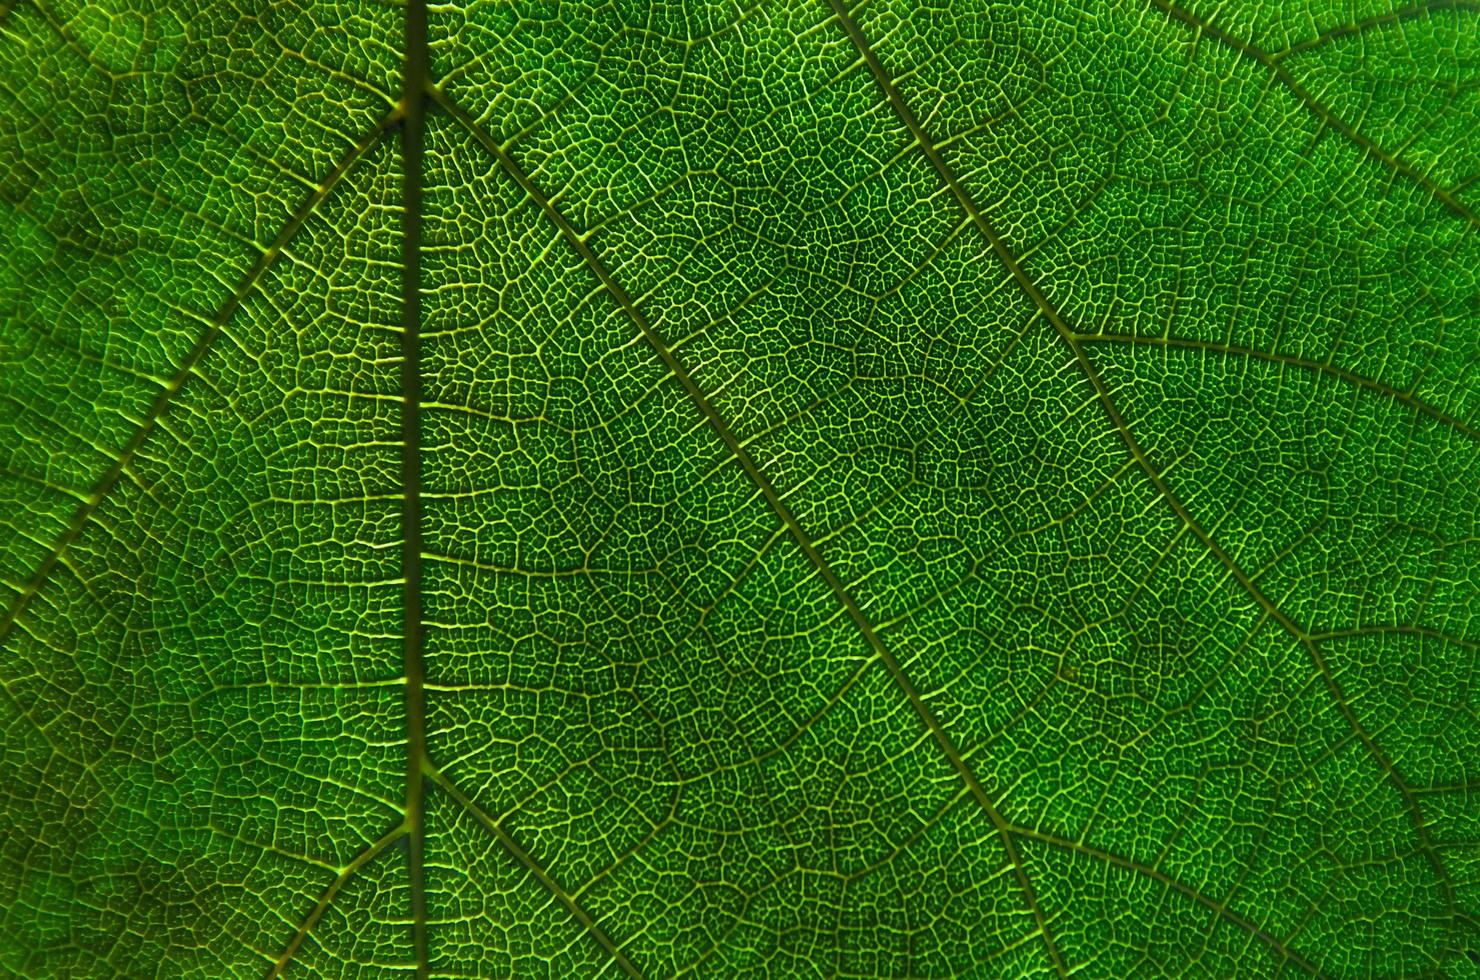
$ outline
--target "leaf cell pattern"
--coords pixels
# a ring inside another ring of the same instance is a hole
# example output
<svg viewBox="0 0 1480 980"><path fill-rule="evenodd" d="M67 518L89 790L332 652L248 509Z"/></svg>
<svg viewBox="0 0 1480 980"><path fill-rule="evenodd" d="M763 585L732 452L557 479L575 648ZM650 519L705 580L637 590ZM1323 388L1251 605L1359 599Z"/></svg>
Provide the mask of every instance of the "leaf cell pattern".
<svg viewBox="0 0 1480 980"><path fill-rule="evenodd" d="M6 0L0 7L0 676L6 834L0 845L0 971L17 977L982 976L1480 976L1480 189L1480 7L1465 0L1342 2L780 0L765 4L508 2Z"/></svg>

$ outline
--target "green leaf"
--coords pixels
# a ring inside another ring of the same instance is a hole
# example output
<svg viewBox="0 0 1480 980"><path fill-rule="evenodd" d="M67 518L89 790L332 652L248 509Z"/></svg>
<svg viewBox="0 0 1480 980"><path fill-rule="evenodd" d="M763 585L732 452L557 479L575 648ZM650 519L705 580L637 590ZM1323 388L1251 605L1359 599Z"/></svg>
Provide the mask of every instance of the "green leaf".
<svg viewBox="0 0 1480 980"><path fill-rule="evenodd" d="M1480 977L1480 9L1465 0L1421 4L1144 0L1105 4L892 0L661 4L0 0L0 727L3 731L0 972L19 977L980 976Z"/></svg>

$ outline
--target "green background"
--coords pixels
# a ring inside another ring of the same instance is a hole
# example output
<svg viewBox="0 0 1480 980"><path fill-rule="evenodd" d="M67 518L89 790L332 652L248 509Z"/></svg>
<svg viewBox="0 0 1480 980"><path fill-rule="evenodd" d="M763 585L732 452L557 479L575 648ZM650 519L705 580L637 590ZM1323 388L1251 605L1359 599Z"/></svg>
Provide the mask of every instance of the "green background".
<svg viewBox="0 0 1480 980"><path fill-rule="evenodd" d="M1472 3L894 0L670 4L0 0L0 971L19 977L981 976L1480 977L1480 10Z"/></svg>

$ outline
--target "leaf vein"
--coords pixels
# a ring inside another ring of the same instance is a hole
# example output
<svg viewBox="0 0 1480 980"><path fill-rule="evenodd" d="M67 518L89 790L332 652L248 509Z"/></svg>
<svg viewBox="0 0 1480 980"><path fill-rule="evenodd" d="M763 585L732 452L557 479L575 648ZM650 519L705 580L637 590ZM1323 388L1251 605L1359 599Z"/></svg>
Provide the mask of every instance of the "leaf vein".
<svg viewBox="0 0 1480 980"><path fill-rule="evenodd" d="M641 973L618 945L580 904L575 896L565 890L504 827L465 793L442 770L433 768L428 774L429 778L462 808L484 826L527 871L546 888L606 951L622 971L632 977L642 977Z"/></svg>
<svg viewBox="0 0 1480 980"><path fill-rule="evenodd" d="M1005 267L1066 344L1117 432L1158 493L1209 551L1228 571L1250 597L1291 636L1305 646L1340 713L1399 796L1412 821L1419 844L1438 883L1452 932L1459 918L1454 882L1433 845L1424 815L1413 792L1357 716L1315 638L1272 601L1194 516L1172 489L1131 432L1100 375L1083 351L1078 332L1070 328L971 198L903 98L857 24L840 0L827 0L840 23L857 48L880 89L964 211L970 216ZM1151 0L1159 6L1167 0Z"/></svg>
<svg viewBox="0 0 1480 980"><path fill-rule="evenodd" d="M275 980L283 975L306 938L332 903L340 890L359 870L379 856L409 831L407 825L402 822L356 855L325 890L309 913L302 919L292 938L269 970L266 980Z"/></svg>
<svg viewBox="0 0 1480 980"><path fill-rule="evenodd" d="M401 118L399 107L386 114L345 153L321 184L302 203L242 277L168 381L149 405L131 436L96 483L79 504L67 526L0 619L0 644L6 641L29 603L41 589L71 544L75 542L169 407L241 304L269 270L291 240L345 176Z"/></svg>
<svg viewBox="0 0 1480 980"><path fill-rule="evenodd" d="M1103 333L1093 334L1075 333L1075 339L1080 343L1110 343L1155 346L1206 351L1221 354L1246 357L1331 375L1358 387L1395 400L1475 440L1480 440L1480 427L1451 414L1414 394L1411 387L1406 390L1341 368L1333 364L1231 344L1187 338L1163 337Z"/></svg>
<svg viewBox="0 0 1480 980"><path fill-rule="evenodd" d="M1389 152L1337 115L1311 93L1281 64L1280 60L1253 44L1232 35L1213 24L1210 18L1202 18L1168 0L1150 0L1151 4L1175 20L1223 44L1267 69L1291 94L1300 104L1319 119L1393 171L1411 180L1429 192L1447 208L1474 228L1480 228L1480 217L1450 191L1397 155Z"/></svg>
<svg viewBox="0 0 1480 980"><path fill-rule="evenodd" d="M873 624L820 552L773 484L748 453L698 385L637 306L594 253L588 243L492 137L440 89L432 89L432 97L496 157L502 167L551 220L637 326L773 510L851 618L879 661L883 664L933 738L993 824L1005 849L1058 974L1068 976L1005 821L958 748L891 652L880 639Z"/></svg>

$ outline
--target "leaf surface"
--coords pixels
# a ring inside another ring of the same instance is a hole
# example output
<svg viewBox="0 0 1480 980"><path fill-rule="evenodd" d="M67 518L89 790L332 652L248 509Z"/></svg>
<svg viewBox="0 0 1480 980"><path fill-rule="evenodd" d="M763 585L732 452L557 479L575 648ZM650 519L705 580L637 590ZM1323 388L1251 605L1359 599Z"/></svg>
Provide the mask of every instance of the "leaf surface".
<svg viewBox="0 0 1480 980"><path fill-rule="evenodd" d="M0 846L0 970L19 977L978 976L1480 976L1480 215L1480 10L1465 0L1404 6L1142 0L1102 5L891 0L718 4L148 2L17 0L0 7L0 544L4 842Z"/></svg>

